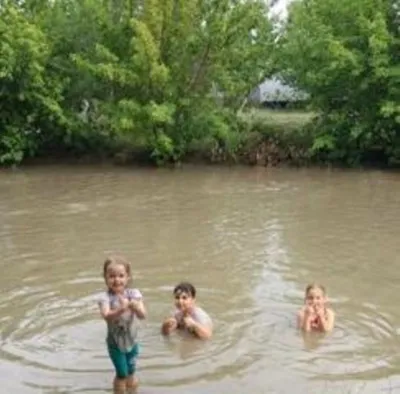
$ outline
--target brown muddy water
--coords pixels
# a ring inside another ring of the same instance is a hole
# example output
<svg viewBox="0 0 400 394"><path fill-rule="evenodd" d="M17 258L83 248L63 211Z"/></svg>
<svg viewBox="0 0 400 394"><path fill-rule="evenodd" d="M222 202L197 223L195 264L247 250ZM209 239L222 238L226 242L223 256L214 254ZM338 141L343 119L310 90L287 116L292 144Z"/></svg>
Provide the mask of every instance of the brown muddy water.
<svg viewBox="0 0 400 394"><path fill-rule="evenodd" d="M78 166L48 166L0 172L0 244L1 248L0 305L0 392L24 394L49 393L111 393L113 370L105 348L105 324L98 315L95 295L104 289L100 270L106 254L113 251L122 252L132 260L135 285L143 292L149 313L148 320L140 325L141 356L138 362L139 394L269 394L392 393L400 392L400 291L400 174L377 171L347 171L343 170L192 167L176 170ZM159 335L160 322L172 309L171 288L182 279L192 281L198 289L198 303L210 313L215 323L215 336L209 343L172 336L168 341ZM326 285L332 306L337 314L337 326L332 334L324 338L304 338L295 328L295 312L301 306L304 287L310 281L319 281Z"/></svg>

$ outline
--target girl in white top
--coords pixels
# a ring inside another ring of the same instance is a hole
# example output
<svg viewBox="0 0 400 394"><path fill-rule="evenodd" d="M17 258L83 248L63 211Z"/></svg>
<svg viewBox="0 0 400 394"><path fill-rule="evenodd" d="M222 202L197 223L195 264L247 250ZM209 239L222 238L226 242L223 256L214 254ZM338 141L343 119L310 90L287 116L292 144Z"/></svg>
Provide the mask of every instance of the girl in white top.
<svg viewBox="0 0 400 394"><path fill-rule="evenodd" d="M125 392L125 389L135 389L139 382L135 376L136 368L136 361L139 351L137 340L138 328L136 323L138 319L144 319L146 316L146 310L143 301L141 292L137 289L127 288L131 275L130 263L123 256L109 256L104 263L103 271L105 282L107 287L107 291L101 295L98 301L100 313L107 324L107 333L106 342L109 356L114 366L116 374L114 381L114 391L117 393Z"/></svg>

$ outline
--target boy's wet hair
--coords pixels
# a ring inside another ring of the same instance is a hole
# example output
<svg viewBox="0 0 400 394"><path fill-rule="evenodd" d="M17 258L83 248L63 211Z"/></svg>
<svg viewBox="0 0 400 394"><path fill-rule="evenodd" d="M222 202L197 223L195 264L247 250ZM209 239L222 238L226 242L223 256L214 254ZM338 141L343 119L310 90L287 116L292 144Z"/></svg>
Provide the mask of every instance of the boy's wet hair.
<svg viewBox="0 0 400 394"><path fill-rule="evenodd" d="M175 295L178 293L185 293L189 295L193 298L197 297L196 296L196 290L194 286L191 283L187 282L182 282L175 286L173 293Z"/></svg>
<svg viewBox="0 0 400 394"><path fill-rule="evenodd" d="M126 272L129 277L131 273L131 268L130 263L124 256L115 254L107 257L104 262L103 269L103 274L105 278L108 269L110 265L120 265L124 266Z"/></svg>

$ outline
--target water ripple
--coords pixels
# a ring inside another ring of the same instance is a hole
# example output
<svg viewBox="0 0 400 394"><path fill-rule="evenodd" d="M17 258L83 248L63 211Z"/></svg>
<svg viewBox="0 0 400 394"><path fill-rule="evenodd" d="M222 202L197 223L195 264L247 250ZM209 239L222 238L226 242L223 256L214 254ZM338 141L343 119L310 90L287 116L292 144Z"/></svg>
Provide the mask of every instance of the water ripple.
<svg viewBox="0 0 400 394"><path fill-rule="evenodd" d="M108 393L113 377L113 369L105 347L106 326L97 312L96 297L103 288L101 266L105 256L114 250L128 255L132 262L133 282L143 292L149 313L148 320L140 323L141 354L137 362L142 394L234 394L295 393L378 393L389 387L400 387L400 358L397 354L400 314L397 307L398 263L399 184L397 176L374 173L232 169L145 170L73 167L75 169L57 168L11 174L0 173L1 184L7 186L0 194L0 244L2 248L0 287L0 378L4 392L39 393ZM172 287L181 280L194 281L198 291L198 301L212 316L215 327L214 339L204 342L176 334L166 339L160 335L160 322L172 309ZM295 327L296 312L302 303L305 284L315 280L327 284L330 303L337 312L337 326L332 334L304 336Z"/></svg>

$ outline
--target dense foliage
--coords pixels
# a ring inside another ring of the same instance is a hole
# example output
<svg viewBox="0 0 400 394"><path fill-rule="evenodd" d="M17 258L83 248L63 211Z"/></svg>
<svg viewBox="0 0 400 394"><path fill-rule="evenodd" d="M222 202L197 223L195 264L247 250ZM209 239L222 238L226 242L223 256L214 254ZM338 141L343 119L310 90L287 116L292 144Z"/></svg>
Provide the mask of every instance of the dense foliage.
<svg viewBox="0 0 400 394"><path fill-rule="evenodd" d="M287 81L308 93L310 109L316 116L307 132L308 149L302 141L301 151L308 157L355 164L369 159L392 163L400 162L400 0L294 0L290 6L288 20L278 29L273 29L265 0L16 0L0 0L0 163L18 163L30 156L68 155L134 155L140 153L157 163L180 160L200 147L233 155L249 146L249 138L266 145L262 137L268 135L268 121L254 125L238 115L245 106L248 95L263 79L277 72ZM272 138L279 143L279 129ZM286 133L284 142L290 144Z"/></svg>
<svg viewBox="0 0 400 394"><path fill-rule="evenodd" d="M27 155L47 154L52 151L74 153L110 151L115 148L134 147L144 150L156 161L179 160L195 142L223 143L234 150L237 130L235 114L251 90L270 72L271 66L269 61L272 44L271 26L267 16L268 9L263 0L241 2L230 0L67 0L60 1L26 0L20 3L13 1L0 1L0 162L17 162Z"/></svg>
<svg viewBox="0 0 400 394"><path fill-rule="evenodd" d="M314 125L316 133L312 149L315 154L323 155L330 160L345 161L355 163L365 160L383 159L394 162L400 160L400 0L303 0L292 3L288 23L280 41L281 48L280 61L286 78L310 94L312 106L320 115Z"/></svg>

